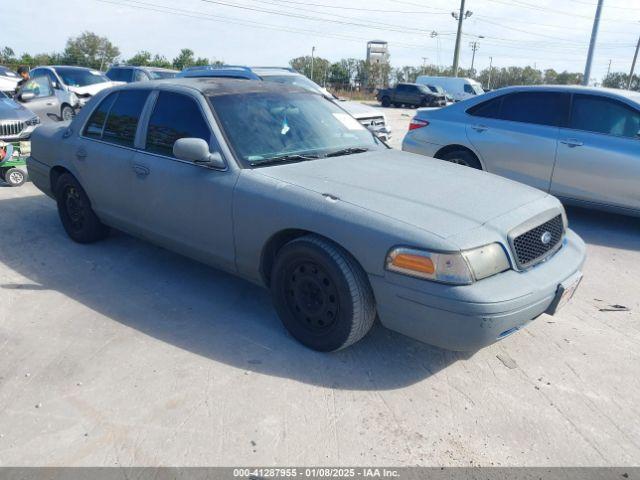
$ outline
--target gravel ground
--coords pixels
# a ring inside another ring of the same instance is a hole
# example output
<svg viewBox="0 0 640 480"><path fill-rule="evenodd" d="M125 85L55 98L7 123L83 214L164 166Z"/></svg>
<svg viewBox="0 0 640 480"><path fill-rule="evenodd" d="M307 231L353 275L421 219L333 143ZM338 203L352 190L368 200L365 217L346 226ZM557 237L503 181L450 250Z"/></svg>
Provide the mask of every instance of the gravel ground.
<svg viewBox="0 0 640 480"><path fill-rule="evenodd" d="M574 209L568 211L571 225L589 243L585 277L572 302L554 317L543 315L522 331L472 355L444 351L414 341L378 326L360 343L336 354L313 353L294 342L281 327L266 292L245 282L120 233L107 241L89 246L75 245L62 233L53 202L30 185L15 189L0 186L0 465L154 465L515 465L536 466L639 465L640 460L640 220ZM413 110L385 109L394 129L393 145L399 145Z"/></svg>

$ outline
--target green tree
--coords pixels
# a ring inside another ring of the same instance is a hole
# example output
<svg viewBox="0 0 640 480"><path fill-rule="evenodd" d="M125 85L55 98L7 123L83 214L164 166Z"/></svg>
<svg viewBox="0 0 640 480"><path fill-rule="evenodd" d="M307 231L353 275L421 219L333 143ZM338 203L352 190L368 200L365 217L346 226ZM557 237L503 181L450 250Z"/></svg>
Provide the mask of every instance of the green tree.
<svg viewBox="0 0 640 480"><path fill-rule="evenodd" d="M15 62L15 53L14 51L11 47L5 46L0 49L0 63L5 64L10 64Z"/></svg>
<svg viewBox="0 0 640 480"><path fill-rule="evenodd" d="M151 64L152 60L152 53L143 50L136 53L133 57L129 58L126 62L127 65L140 66L147 66Z"/></svg>
<svg viewBox="0 0 640 480"><path fill-rule="evenodd" d="M298 72L304 75L321 85L324 85L329 74L331 63L326 59L319 57L314 57L312 61L311 56L303 56L292 59L289 63L292 68ZM312 70L312 64L313 62L313 73Z"/></svg>
<svg viewBox="0 0 640 480"><path fill-rule="evenodd" d="M92 32L86 31L76 37L69 38L62 56L64 63L83 66L98 69L104 68L113 62L120 54L119 49L109 41L106 37L102 37Z"/></svg>
<svg viewBox="0 0 640 480"><path fill-rule="evenodd" d="M187 67L194 65L195 62L194 53L191 49L186 48L182 49L177 57L173 59L172 63L174 68L178 70L182 70Z"/></svg>

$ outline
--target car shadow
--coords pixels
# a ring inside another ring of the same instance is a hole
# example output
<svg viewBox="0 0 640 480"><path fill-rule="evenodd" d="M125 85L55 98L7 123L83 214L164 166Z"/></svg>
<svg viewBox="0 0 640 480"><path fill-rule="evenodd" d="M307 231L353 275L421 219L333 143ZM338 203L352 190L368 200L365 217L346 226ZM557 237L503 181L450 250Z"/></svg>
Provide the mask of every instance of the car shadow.
<svg viewBox="0 0 640 480"><path fill-rule="evenodd" d="M37 295L40 290L58 291L101 315L172 345L246 371L288 378L301 382L333 388L359 390L384 390L400 388L423 380L460 359L469 358L468 354L452 352L429 346L388 330L377 324L363 340L344 350L328 354L318 353L305 348L288 335L274 311L268 291L243 280L115 231L106 241L90 245L77 244L68 239L59 222L53 201L42 195L0 200L0 209L3 213L3 244L15 247L0 249L0 262L29 281L0 283L0 298L3 290L22 290L24 295Z"/></svg>
<svg viewBox="0 0 640 480"><path fill-rule="evenodd" d="M640 250L640 218L578 207L567 206L566 209L570 227L584 239L587 243L628 250Z"/></svg>

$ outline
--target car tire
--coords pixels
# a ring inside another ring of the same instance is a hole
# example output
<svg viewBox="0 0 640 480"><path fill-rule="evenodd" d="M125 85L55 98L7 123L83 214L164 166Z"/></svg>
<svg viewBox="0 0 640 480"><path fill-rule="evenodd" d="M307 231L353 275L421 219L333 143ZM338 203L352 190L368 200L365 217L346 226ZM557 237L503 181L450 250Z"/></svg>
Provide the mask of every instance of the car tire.
<svg viewBox="0 0 640 480"><path fill-rule="evenodd" d="M66 104L62 106L61 113L61 117L62 121L67 121L72 119L75 115L74 109L70 106Z"/></svg>
<svg viewBox="0 0 640 480"><path fill-rule="evenodd" d="M476 156L471 152L467 150L459 149L460 150L455 150L438 157L436 157L446 161L464 166L470 167L476 169L482 170L482 166Z"/></svg>
<svg viewBox="0 0 640 480"><path fill-rule="evenodd" d="M402 104L394 102L393 105L396 108L402 107Z"/></svg>
<svg viewBox="0 0 640 480"><path fill-rule="evenodd" d="M4 172L3 179L9 186L14 187L18 187L22 185L26 182L27 178L27 174L21 170L17 168L9 168Z"/></svg>
<svg viewBox="0 0 640 480"><path fill-rule="evenodd" d="M274 263L271 278L271 291L276 309L285 327L296 340L313 350L327 352L339 350L353 344L366 335L373 325L376 315L375 300L366 274L357 262L344 249L329 241L314 235L306 235L287 243L279 252Z"/></svg>
<svg viewBox="0 0 640 480"><path fill-rule="evenodd" d="M79 243L92 243L103 239L107 237L109 233L109 228L101 222L93 210L89 199L86 193L79 183L71 174L65 173L60 176L57 182L55 191L59 216L66 232L71 239Z"/></svg>
<svg viewBox="0 0 640 480"><path fill-rule="evenodd" d="M391 104L390 98L386 96L381 99L381 103L383 107L389 107Z"/></svg>

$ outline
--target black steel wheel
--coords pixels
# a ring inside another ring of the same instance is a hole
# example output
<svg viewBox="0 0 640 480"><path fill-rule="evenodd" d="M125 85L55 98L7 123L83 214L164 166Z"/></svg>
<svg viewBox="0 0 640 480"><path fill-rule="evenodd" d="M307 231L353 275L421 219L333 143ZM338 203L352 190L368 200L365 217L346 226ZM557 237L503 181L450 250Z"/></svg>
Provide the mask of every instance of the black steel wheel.
<svg viewBox="0 0 640 480"><path fill-rule="evenodd" d="M81 243L91 243L105 238L108 234L109 230L99 219L93 210L89 199L85 192L77 180L70 174L62 174L57 183L56 194L58 210L61 221L66 232L74 241Z"/></svg>
<svg viewBox="0 0 640 480"><path fill-rule="evenodd" d="M366 275L360 266L344 249L325 239L314 235L308 235L289 242L279 251L274 264L271 277L271 288L275 306L285 327L301 343L315 350L322 351L334 351L349 346L360 339L370 330L376 315L374 298Z"/></svg>

